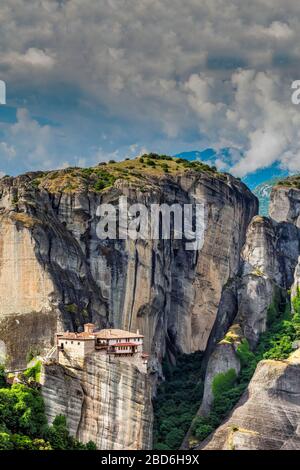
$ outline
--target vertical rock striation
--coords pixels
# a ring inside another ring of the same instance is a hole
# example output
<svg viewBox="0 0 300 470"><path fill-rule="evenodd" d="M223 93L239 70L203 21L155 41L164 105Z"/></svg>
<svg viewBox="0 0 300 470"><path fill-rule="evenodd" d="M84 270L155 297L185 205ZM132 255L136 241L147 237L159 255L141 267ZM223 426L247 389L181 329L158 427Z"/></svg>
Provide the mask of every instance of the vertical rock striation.
<svg viewBox="0 0 300 470"><path fill-rule="evenodd" d="M229 175L222 175L184 170L172 175L155 176L145 172L142 192L141 185L122 178L116 180L114 185L99 193L82 187L70 190L55 186L54 182L65 178L67 170L46 174L34 173L15 178L3 178L0 185L0 209L2 216L9 219L20 239L30 239L33 270L40 271L41 282L34 283L36 291L33 296L44 299L41 305L26 306L26 318L35 313L46 319L44 311L51 312L51 325L40 342L33 326L29 336L25 334L23 351L29 352L30 344L36 340L36 348L41 352L52 343L55 331L63 329L75 330L89 320L101 327L107 325L132 330L140 329L145 336L145 350L150 353L153 370L157 371L166 350L171 353L178 351L188 353L198 350L205 350L209 336L214 325L223 288L227 281L236 275L240 267L240 252L245 240L245 234L250 220L257 211L257 200L243 184ZM128 197L128 203L142 203L149 207L152 203L183 204L205 203L206 223L204 246L200 251L186 251L184 240L100 240L97 236L97 208L101 202L117 205L121 195ZM16 305L9 311L5 302L6 293L15 283L16 273L4 270L5 260L0 258L0 267L7 282L0 292L0 340L9 343L8 332L13 322L15 329L21 328L16 317L24 313L23 305ZM7 330L4 324L9 315L11 323ZM24 364L19 356L14 363ZM25 301L26 295L21 295L21 304ZM13 347L7 344L8 351Z"/></svg>
<svg viewBox="0 0 300 470"><path fill-rule="evenodd" d="M276 221L279 222L285 221L293 224L300 228L300 192L299 188L295 187L285 186L284 184L280 186L275 186L271 194L270 213L270 217Z"/></svg>
<svg viewBox="0 0 300 470"><path fill-rule="evenodd" d="M48 419L51 423L57 414L62 414L66 416L71 434L84 443L92 440L100 450L125 450L150 449L152 445L152 419L151 388L148 376L132 363L100 353L95 353L87 357L82 369L71 366L51 365L45 365L41 379L42 389Z"/></svg>
<svg viewBox="0 0 300 470"><path fill-rule="evenodd" d="M239 273L241 265L240 256L249 222L258 210L257 200L244 184L229 175L224 175L211 171L193 171L173 162L175 169L172 174L157 173L153 170L143 170L142 177L130 169L104 190L98 191L88 186L86 175L95 170L69 169L46 173L31 173L15 178L3 178L0 182L0 339L1 353L5 350L13 367L24 366L28 355L43 353L52 346L56 333L65 330L75 331L85 323L92 322L101 327L110 326L134 331L138 329L145 335L144 348L150 355L150 371L157 373L165 353L204 351L220 310L219 306L224 286ZM50 421L56 414L66 414L71 432L84 442L92 439L100 449L126 449L149 448L151 444L151 426L152 416L148 378L132 364L98 356L88 358L82 369L74 367L46 366L43 377L43 392ZM100 204L107 203L117 206L121 196L127 196L128 204L141 203L150 209L151 204L203 204L205 208L205 234L203 248L198 251L187 251L185 245L186 240L100 240L97 235L98 216L97 209ZM13 302L7 299L7 292L14 289L15 284L21 291ZM114 164L108 171L118 173L119 164ZM8 263L6 256L9 244L12 258ZM21 348L17 350L15 338L21 338ZM99 167L97 171L99 176L103 170Z"/></svg>
<svg viewBox="0 0 300 470"><path fill-rule="evenodd" d="M280 302L287 298L287 291L291 289L293 299L297 294L300 283L299 257L300 253L300 233L299 226L300 204L300 189L288 187L283 185L274 188L272 193L270 209L271 218L257 216L253 218L247 230L246 241L241 254L242 262L240 274L227 285L223 291L216 323L212 332L205 358L206 372L203 400L199 412L203 415L207 415L213 402L212 387L213 378L220 372L225 372L232 368L238 373L239 367L239 361L235 351L241 340L246 337L251 347L255 347L260 335L267 328L268 312L271 305L278 309ZM261 438L257 432L247 425L248 414L249 410L251 420L255 420L254 408L255 404L261 398L255 393L255 397L251 398L244 404L245 398L241 400L242 406L236 410L227 425L221 426L216 432L212 440L212 444L208 444L207 448L277 448L290 444L284 444L285 440L272 443L272 438ZM276 371L280 364L273 361L261 366L262 370L271 371L272 365ZM259 369L250 385L249 391L255 390L256 378L261 376ZM234 431L233 419L237 418L239 431ZM277 426L288 425L281 422L282 417L279 413ZM295 370L294 364L291 369L298 373L299 364ZM264 416L258 426L263 427ZM263 407L267 408L268 404L263 402ZM281 438L285 431L279 432ZM242 423L246 429L241 430ZM267 388L272 386L267 382ZM262 399L267 402L267 396ZM293 432L298 432L294 426ZM224 441L220 441L220 435Z"/></svg>

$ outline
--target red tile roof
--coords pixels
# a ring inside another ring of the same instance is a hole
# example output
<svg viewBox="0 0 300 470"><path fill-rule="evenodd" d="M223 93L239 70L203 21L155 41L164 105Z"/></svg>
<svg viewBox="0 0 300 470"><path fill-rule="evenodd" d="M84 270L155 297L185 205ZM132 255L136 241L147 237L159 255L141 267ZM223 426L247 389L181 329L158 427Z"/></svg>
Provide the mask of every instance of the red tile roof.
<svg viewBox="0 0 300 470"><path fill-rule="evenodd" d="M79 333L71 332L66 332L58 336L58 339L61 340L61 339L74 340L94 340L95 338L94 334L93 334L86 332Z"/></svg>
<svg viewBox="0 0 300 470"><path fill-rule="evenodd" d="M104 329L99 331L87 332L89 331L84 331L80 333L72 332L68 332L68 331L58 335L58 338L63 339L84 340L95 339L95 338L108 340L109 339L123 339L126 343L126 339L130 339L137 338L141 339L145 337L139 333L135 333L124 330L116 329L110 328L112 329ZM92 326L94 324L85 324L88 326Z"/></svg>
<svg viewBox="0 0 300 470"><path fill-rule="evenodd" d="M144 338L144 336L138 333L134 333L129 331L118 329L111 328L109 329L103 329L99 331L95 331L94 334L95 334L97 338L106 339L115 339Z"/></svg>

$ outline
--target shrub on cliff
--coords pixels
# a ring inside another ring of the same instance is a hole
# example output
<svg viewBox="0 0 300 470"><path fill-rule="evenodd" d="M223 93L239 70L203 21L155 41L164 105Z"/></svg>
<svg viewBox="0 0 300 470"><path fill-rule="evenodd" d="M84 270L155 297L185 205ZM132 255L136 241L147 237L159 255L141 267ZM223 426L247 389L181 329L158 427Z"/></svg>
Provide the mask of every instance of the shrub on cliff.
<svg viewBox="0 0 300 470"><path fill-rule="evenodd" d="M237 377L236 371L232 368L230 369L224 373L220 373L215 376L212 383L212 388L213 394L215 399L222 395L226 391L230 390L236 381Z"/></svg>
<svg viewBox="0 0 300 470"><path fill-rule="evenodd" d="M57 450L66 450L64 449L73 450L96 450L95 444L91 441L86 444L83 444L78 441L69 434L66 418L64 415L57 415L52 424L48 429L46 433L46 437L50 444L52 449Z"/></svg>
<svg viewBox="0 0 300 470"><path fill-rule="evenodd" d="M33 436L37 435L46 424L46 419L44 411L44 404L40 393L36 389L28 387L22 384L14 384L9 388L4 388L0 389L0 425L4 425L12 432L19 432Z"/></svg>
<svg viewBox="0 0 300 470"><path fill-rule="evenodd" d="M10 386L6 383L4 370L3 372L4 382L0 388L0 450L42 450L61 449L92 450L97 448L92 441L85 445L79 442L69 434L65 417L61 416L56 417L52 426L48 426L45 411L44 402L41 393L36 387L19 383ZM30 380L35 381L40 372L40 364L38 363L24 373L24 377L30 384Z"/></svg>

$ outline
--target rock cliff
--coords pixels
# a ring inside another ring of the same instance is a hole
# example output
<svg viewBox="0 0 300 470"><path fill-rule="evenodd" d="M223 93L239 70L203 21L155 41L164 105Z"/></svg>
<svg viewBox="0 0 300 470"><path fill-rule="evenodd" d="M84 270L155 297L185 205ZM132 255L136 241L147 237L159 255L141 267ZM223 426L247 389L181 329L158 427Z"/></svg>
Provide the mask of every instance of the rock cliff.
<svg viewBox="0 0 300 470"><path fill-rule="evenodd" d="M224 288L222 295L217 319L208 344L205 363L206 369L204 393L199 415L208 415L213 400L212 389L213 378L220 372L225 372L233 368L238 374L240 363L235 351L243 338L247 339L251 347L255 347L260 336L267 328L268 313L270 308L277 308L287 297L287 291L291 289L292 299L296 296L300 283L299 259L300 251L299 210L300 189L288 187L283 183L273 189L270 210L271 218L255 216L247 229L246 241L241 254L242 262L240 274ZM266 394L264 390L264 373L271 375L274 367L274 379L284 373L287 387L292 372L282 372L283 364L272 361L259 366L249 388L250 397L247 402L245 395L230 419L215 432L211 442L205 448L267 448L276 448L290 444L285 444L288 434L277 432L278 442L272 438L267 441L268 425L262 425L266 416L264 409L275 407L272 415L278 411L277 401L272 398L275 385L266 380ZM263 397L261 407L261 417L256 417L257 412L254 408L261 392ZM284 426L282 414L278 413L273 425ZM291 371L299 372L299 366L295 366L295 354ZM248 421L255 423L255 419L261 423L256 426L248 426ZM298 393L296 384L292 382L290 387L295 386L292 396ZM295 426L290 435L297 430ZM265 438L259 436L265 432ZM233 422L237 422L236 430Z"/></svg>
<svg viewBox="0 0 300 470"><path fill-rule="evenodd" d="M205 385L202 403L199 414L205 416L209 415L210 408L213 402L213 398L212 385L214 377L218 374L226 372L231 369L235 370L237 375L240 371L240 362L236 354L234 344L226 341L223 341L218 344L211 355L209 359L205 377Z"/></svg>
<svg viewBox="0 0 300 470"><path fill-rule="evenodd" d="M243 184L228 174L220 174L200 163L190 163L167 158L160 161L152 156L85 169L73 168L58 171L31 173L14 178L5 177L0 180L0 353L12 368L22 367L31 356L45 353L53 344L57 332L80 329L84 323L92 322L101 327L111 326L129 330L139 329L145 336L144 349L150 353L149 370L157 375L161 373L161 362L165 355L172 359L179 352L205 351L203 369L206 373L203 401L199 413L208 415L213 399L211 387L215 375L233 368L238 375L241 365L235 350L243 339L247 339L251 348L255 348L260 336L268 327L268 313L272 303L284 301L289 288L296 294L300 284L300 191L297 178L275 186L271 195L270 218L257 216L257 200ZM100 354L91 354L82 366L46 364L42 374L42 390L49 422L58 414L65 414L72 434L85 443L92 439L100 449L150 449L152 439L151 378L135 365ZM299 447L298 410L300 356L296 352L289 360L260 362L248 389L231 416L204 444L204 448L259 448L274 449ZM97 230L99 218L97 211L100 204L111 204L117 208L120 196L126 196L128 204L140 203L150 208L151 204L203 204L205 209L205 233L203 247L198 251L185 250L185 240L98 239ZM271 424L265 424L267 415Z"/></svg>
<svg viewBox="0 0 300 470"><path fill-rule="evenodd" d="M291 223L295 225L300 229L300 187L298 184L299 177L291 177L280 183L281 184L274 187L271 193L270 213L270 217L278 222L286 221Z"/></svg>
<svg viewBox="0 0 300 470"><path fill-rule="evenodd" d="M270 219L257 216L253 218L248 228L245 245L242 251L243 266L241 278L237 289L238 303L238 313L235 321L241 325L245 336L253 347L255 346L261 333L266 330L268 309L281 290L289 290L292 285L299 252L299 230L292 224L284 222L278 223Z"/></svg>
<svg viewBox="0 0 300 470"><path fill-rule="evenodd" d="M157 371L166 350L171 353L175 351L188 352L205 349L216 318L223 287L229 279L236 275L240 267L240 254L248 224L257 211L257 200L242 183L230 176L190 167L174 160L165 162L169 168L166 174L156 163L156 168L146 167L138 160L97 167L93 169L70 169L45 173L31 173L15 178L4 177L0 183L0 209L1 215L0 254L0 338L14 366L24 366L26 356L37 352L42 353L52 345L55 332L63 329L75 330L89 320L102 327L106 325L133 330L140 329L145 336L145 350L150 353L153 370ZM200 252L184 250L184 240L100 240L97 236L97 208L101 202L117 205L121 195L127 196L129 203L143 203L148 207L153 203L205 203L206 225L204 245ZM110 177L108 188L100 189L99 183ZM90 180L95 174L99 179L91 187ZM16 348L15 337L21 340L22 348ZM16 296L7 296L7 292L17 292ZM42 332L38 325L47 325Z"/></svg>
<svg viewBox="0 0 300 470"><path fill-rule="evenodd" d="M214 434L204 441L201 447L202 450L275 450L300 449L300 431L299 427L300 413L300 355L298 351L285 361L264 361L260 362L247 390L230 416L217 430Z"/></svg>
<svg viewBox="0 0 300 470"><path fill-rule="evenodd" d="M148 376L132 363L117 359L105 354L94 353L87 357L83 367L79 368L72 365L45 365L42 372L41 381L47 416L50 424L57 415L61 414L66 415L70 433L80 441L84 443L94 441L98 449L123 450L150 449L152 444L152 419L151 388Z"/></svg>

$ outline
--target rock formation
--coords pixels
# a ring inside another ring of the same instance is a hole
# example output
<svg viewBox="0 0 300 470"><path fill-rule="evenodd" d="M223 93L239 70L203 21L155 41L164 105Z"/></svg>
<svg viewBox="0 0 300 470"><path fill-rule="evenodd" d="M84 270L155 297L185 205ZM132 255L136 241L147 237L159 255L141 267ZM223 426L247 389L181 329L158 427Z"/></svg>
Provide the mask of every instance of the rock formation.
<svg viewBox="0 0 300 470"><path fill-rule="evenodd" d="M300 285L300 274L298 258L300 254L300 233L299 229L300 199L300 190L295 188L287 188L283 185L273 188L270 209L271 218L255 216L249 225L241 256L243 261L240 274L224 288L216 321L208 346L205 363L206 369L204 393L199 415L207 415L213 402L212 383L215 375L233 368L238 374L240 363L235 351L242 338L246 338L251 346L255 347L260 335L267 328L268 310L272 303L277 303L286 298L289 288L294 298ZM247 402L244 396L229 422L217 430L207 448L249 448L278 448L279 444L284 445L284 432L282 436L283 441L273 444L262 441L255 432L264 432L258 427L247 426L248 420L252 423L256 418L257 410L254 414L254 405L264 386L262 377L264 372L271 374L272 367L280 369L280 364L273 361L260 366L249 388L250 397ZM272 403L272 393L270 392L261 407L278 409L276 403ZM267 390L272 388L274 384L266 383ZM277 425L281 426L281 417L279 413ZM234 419L239 423L234 431ZM293 365L292 370L299 371L300 364L295 370ZM259 426L263 427L263 418ZM293 393L298 393L296 389Z"/></svg>
<svg viewBox="0 0 300 470"><path fill-rule="evenodd" d="M298 350L287 361L273 361L269 360L260 362L246 392L241 399L227 420L217 430L214 434L204 441L201 447L202 450L267 450L300 449L300 430L299 426L300 416L300 355Z"/></svg>
<svg viewBox="0 0 300 470"><path fill-rule="evenodd" d="M15 178L4 177L0 183L1 232L0 237L0 337L13 366L24 366L27 356L37 352L42 353L52 345L55 333L62 330L76 330L86 322L91 321L101 327L106 325L133 330L139 329L145 336L145 350L150 353L153 371L157 371L166 349L188 353L197 350L204 350L215 321L223 287L229 279L236 275L240 267L240 253L248 224L257 211L257 200L243 184L229 175L187 169L182 167L166 174L142 169L143 175L132 168L132 161L121 166L106 165L106 171L113 171L117 176L113 185L99 192L87 187L79 169L71 169L45 173L31 173ZM151 203L204 203L206 212L206 226L204 246L200 252L184 250L184 240L100 240L97 236L97 208L101 202L117 205L120 195L127 195L129 203L144 203L148 208ZM20 338L22 347L17 350L15 338ZM6 292L17 294L8 297ZM38 326L43 324L43 333ZM70 184L66 178L73 178Z"/></svg>
<svg viewBox="0 0 300 470"><path fill-rule="evenodd" d="M300 189L291 182L274 187L271 197L270 218L257 216L257 200L241 182L230 176L207 170L199 171L171 160L166 173L153 164L149 168L137 161L100 166L95 169L70 169L44 173L32 173L15 178L4 177L0 182L0 355L6 355L12 367L24 366L27 356L45 352L53 344L55 333L64 330L76 330L89 320L101 327L110 326L130 330L139 329L145 336L144 349L150 353L149 371L159 375L161 362L166 353L171 359L179 352L206 351L202 369L206 372L203 401L199 413L207 415L213 400L212 383L215 375L233 369L239 374L240 363L235 350L245 337L253 349L268 325L268 314L271 304L286 299L289 288L295 296L300 285ZM100 449L125 449L150 448L152 419L151 396L153 380L132 364L92 353L82 367L55 365L45 365L42 377L42 389L49 421L57 414L65 414L72 434L85 443L92 439ZM274 449L299 448L299 404L300 364L299 353L294 353L289 360L281 361L264 361L260 363L246 393L228 419L202 446L206 449ZM128 204L141 203L149 208L151 204L188 204L203 203L205 208L205 232L204 245L200 251L185 250L185 240L100 240L97 235L98 216L97 207L105 202L117 207L120 196L127 196ZM106 172L114 176L107 187L90 187L88 177L95 173L102 176Z"/></svg>
<svg viewBox="0 0 300 470"><path fill-rule="evenodd" d="M261 333L266 330L267 312L274 298L281 289L286 290L290 289L293 282L294 273L299 253L299 231L294 225L286 222L277 223L270 219L257 216L253 218L248 228L245 246L242 251L243 266L241 278L238 287L238 313L235 321L241 325L245 336L253 347L256 344Z"/></svg>
<svg viewBox="0 0 300 470"><path fill-rule="evenodd" d="M66 416L70 432L75 437L83 443L94 441L98 449L123 450L151 449L152 444L152 419L151 388L148 376L132 363L104 354L94 353L87 357L82 368L64 365L52 364L44 366L41 379L42 389L46 409L46 413L50 424L57 415L61 414Z"/></svg>
<svg viewBox="0 0 300 470"><path fill-rule="evenodd" d="M167 172L155 164L147 167L138 159L133 162L125 162L86 169L72 168L58 171L30 173L15 178L5 177L0 180L0 351L11 368L23 367L32 356L43 354L53 346L56 333L66 330L77 331L84 323L92 322L99 327L111 326L133 331L138 329L145 335L144 350L150 353L149 371L159 375L162 359L166 353L172 356L176 352L188 353L205 349L217 316L223 287L238 274L240 267L240 255L249 222L258 210L257 200L244 184L229 175L219 173L199 164L194 166L170 159L162 163L168 166ZM135 365L93 355L88 359L82 368L53 365L45 366L42 389L49 421L57 414L65 414L72 434L84 442L94 440L100 449L125 449L150 448L152 415L149 380ZM97 226L100 219L96 211L100 204L111 204L117 207L120 196L126 196L128 204L141 203L150 208L150 204L203 204L205 209L205 230L204 245L200 251L189 251L185 249L186 240L162 239L136 240L126 239L102 240L97 236Z"/></svg>
<svg viewBox="0 0 300 470"><path fill-rule="evenodd" d="M293 224L300 228L300 191L295 187L288 186L284 185L274 187L271 194L270 213L270 217L276 221L279 222L285 221Z"/></svg>
<svg viewBox="0 0 300 470"><path fill-rule="evenodd" d="M240 362L235 352L235 344L228 341L222 340L216 347L211 355L209 359L205 377L205 385L202 403L199 415L200 414L204 416L208 415L213 401L212 385L214 377L218 374L226 372L231 369L235 370L237 376L240 371Z"/></svg>

